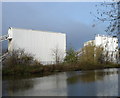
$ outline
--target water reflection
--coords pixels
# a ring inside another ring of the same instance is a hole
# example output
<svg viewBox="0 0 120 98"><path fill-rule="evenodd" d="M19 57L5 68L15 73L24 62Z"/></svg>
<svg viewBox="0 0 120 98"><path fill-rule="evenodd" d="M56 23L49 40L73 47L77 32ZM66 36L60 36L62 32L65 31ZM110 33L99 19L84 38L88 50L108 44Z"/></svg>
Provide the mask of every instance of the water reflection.
<svg viewBox="0 0 120 98"><path fill-rule="evenodd" d="M28 79L24 79L18 80L19 79L15 80L11 80L5 81L2 83L3 85L2 84L3 88L3 95L12 95L17 92L21 92L22 90L22 92L29 89L33 88L34 82L33 80Z"/></svg>
<svg viewBox="0 0 120 98"><path fill-rule="evenodd" d="M107 69L103 70L89 71L88 71L80 73L81 74L78 74L79 72L76 73L76 75L72 76L67 79L68 89L68 95L73 96L77 95L84 96L94 96L92 95L97 96L117 96L118 94L118 70L116 69Z"/></svg>
<svg viewBox="0 0 120 98"><path fill-rule="evenodd" d="M68 95L67 94L66 89L67 86L66 81L67 76L66 78L66 73L62 73L60 74L53 75L42 77L29 79L11 80L7 80L3 81L3 96L9 96L7 95L14 96L22 96L20 95L29 96L60 96L62 94L64 96Z"/></svg>
<svg viewBox="0 0 120 98"><path fill-rule="evenodd" d="M100 80L102 81L107 74L108 76L114 74L118 74L118 70L112 69L114 70L110 70L104 69L106 70L100 70L90 71L86 71L79 74L76 74L80 72L75 72L77 73L73 75L75 76L72 76L66 80L68 80L68 83L75 83L80 81L85 83L86 82L94 82Z"/></svg>
<svg viewBox="0 0 120 98"><path fill-rule="evenodd" d="M118 69L105 69L105 70L87 71L82 72L78 71L69 72L65 72L53 75L42 77L37 77L26 79L15 79L3 80L2 84L3 88L3 93L2 91L3 96L41 96L80 96L78 95L83 96L118 96L118 78L119 74Z"/></svg>

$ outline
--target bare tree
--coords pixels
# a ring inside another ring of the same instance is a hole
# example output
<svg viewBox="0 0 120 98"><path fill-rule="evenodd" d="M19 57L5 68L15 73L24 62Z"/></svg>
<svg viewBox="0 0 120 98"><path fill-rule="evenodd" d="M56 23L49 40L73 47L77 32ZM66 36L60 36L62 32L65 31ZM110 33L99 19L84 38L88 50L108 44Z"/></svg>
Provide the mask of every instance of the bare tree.
<svg viewBox="0 0 120 98"><path fill-rule="evenodd" d="M52 53L53 59L54 59L56 64L57 64L61 63L64 59L64 54L62 50L63 49L60 49L57 45L53 50L52 48Z"/></svg>
<svg viewBox="0 0 120 98"><path fill-rule="evenodd" d="M103 23L107 22L108 24L108 25L105 31L109 33L107 34L112 34L117 35L120 39L120 0L113 0L113 2L103 2L97 5L96 4L96 8L97 10L95 14L91 13L92 14L96 17L97 20L103 22ZM92 25L95 26L95 25L96 24Z"/></svg>

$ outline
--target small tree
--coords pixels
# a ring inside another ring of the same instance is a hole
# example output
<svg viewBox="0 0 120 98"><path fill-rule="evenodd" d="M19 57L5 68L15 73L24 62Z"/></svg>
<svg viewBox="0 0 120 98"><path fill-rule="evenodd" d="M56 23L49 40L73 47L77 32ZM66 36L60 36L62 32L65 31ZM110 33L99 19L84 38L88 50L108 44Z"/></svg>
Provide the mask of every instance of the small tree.
<svg viewBox="0 0 120 98"><path fill-rule="evenodd" d="M65 53L67 53L65 59L63 60L67 63L77 63L78 59L77 51L76 53L73 48L71 48Z"/></svg>
<svg viewBox="0 0 120 98"><path fill-rule="evenodd" d="M7 66L11 66L22 65L28 65L32 64L34 60L32 59L34 59L33 56L27 53L24 53L26 52L22 49L16 49L18 50L14 50L10 52L9 52L8 56L3 63L3 65Z"/></svg>
<svg viewBox="0 0 120 98"><path fill-rule="evenodd" d="M92 63L102 63L104 59L103 52L103 48L99 46L91 45L93 44L89 44L85 46L84 47L82 50L82 52L79 58L80 58L80 62L90 63L94 64Z"/></svg>
<svg viewBox="0 0 120 98"><path fill-rule="evenodd" d="M54 59L56 64L58 64L62 62L64 57L64 54L61 49L57 48L59 47L57 45L53 50L52 48L52 53L53 59Z"/></svg>
<svg viewBox="0 0 120 98"><path fill-rule="evenodd" d="M105 59L104 52L104 51L102 47L100 46L95 46L94 53L94 62L97 63L104 63L104 57Z"/></svg>

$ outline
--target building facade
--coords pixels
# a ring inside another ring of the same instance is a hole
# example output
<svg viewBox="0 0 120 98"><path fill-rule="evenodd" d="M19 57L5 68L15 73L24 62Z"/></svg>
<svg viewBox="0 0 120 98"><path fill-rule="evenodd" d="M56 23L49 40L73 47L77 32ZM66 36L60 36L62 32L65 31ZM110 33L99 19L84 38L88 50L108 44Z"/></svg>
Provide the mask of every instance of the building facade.
<svg viewBox="0 0 120 98"><path fill-rule="evenodd" d="M119 61L119 51L118 38L116 36L112 36L100 35L99 34L95 36L95 40L91 40L87 42L84 43L84 47L85 46L91 43L92 44L96 46L101 46L103 48L104 52L105 55L106 53L105 61L110 61L111 62L118 63Z"/></svg>
<svg viewBox="0 0 120 98"><path fill-rule="evenodd" d="M34 56L35 59L39 61L43 64L53 64L57 61L55 61L54 53L55 55L54 51L59 52L60 60L62 61L64 58L66 54L66 34L56 32L40 31L28 29L11 28L9 28L8 33L8 50L9 52L15 50L20 49L24 49L26 53L28 53Z"/></svg>

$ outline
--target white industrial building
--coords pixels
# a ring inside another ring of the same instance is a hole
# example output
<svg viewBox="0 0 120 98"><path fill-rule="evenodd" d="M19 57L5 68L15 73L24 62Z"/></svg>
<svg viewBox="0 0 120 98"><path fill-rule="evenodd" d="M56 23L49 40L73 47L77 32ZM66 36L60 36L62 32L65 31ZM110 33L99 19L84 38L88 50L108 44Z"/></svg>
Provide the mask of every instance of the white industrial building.
<svg viewBox="0 0 120 98"><path fill-rule="evenodd" d="M84 43L84 47L85 46L89 44L92 44L96 46L100 46L103 47L104 51L104 53L107 53L106 59L104 60L108 59L106 60L116 63L120 62L119 61L119 51L118 38L115 36L100 35L99 34L95 36L95 40L91 40L87 42Z"/></svg>
<svg viewBox="0 0 120 98"><path fill-rule="evenodd" d="M8 51L12 51L18 49L24 49L25 51L26 52L31 54L34 55L34 58L39 61L43 64L54 64L56 62L54 54L54 52L60 52L56 55L59 55L59 59L62 61L64 58L66 54L66 34L55 32L42 31L27 29L11 28L9 28L8 33Z"/></svg>

